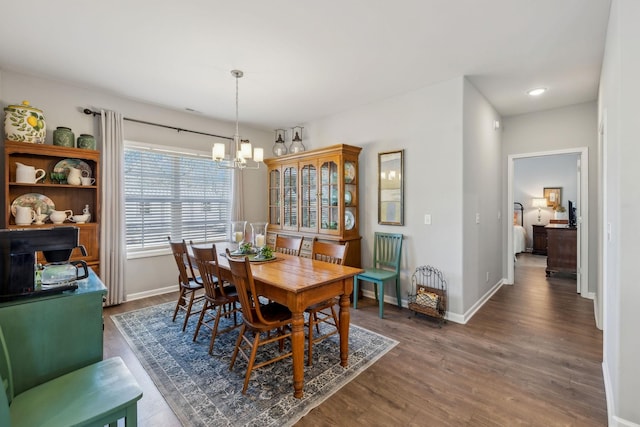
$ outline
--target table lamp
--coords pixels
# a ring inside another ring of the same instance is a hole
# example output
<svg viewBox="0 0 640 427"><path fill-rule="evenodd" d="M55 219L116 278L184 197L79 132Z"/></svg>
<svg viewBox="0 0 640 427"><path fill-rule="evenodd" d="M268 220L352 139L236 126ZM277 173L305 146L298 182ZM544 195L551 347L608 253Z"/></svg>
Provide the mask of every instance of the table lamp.
<svg viewBox="0 0 640 427"><path fill-rule="evenodd" d="M541 221L541 209L542 207L546 207L546 203L547 203L545 198L533 198L532 203L532 207L537 207L538 211L538 223L542 222Z"/></svg>

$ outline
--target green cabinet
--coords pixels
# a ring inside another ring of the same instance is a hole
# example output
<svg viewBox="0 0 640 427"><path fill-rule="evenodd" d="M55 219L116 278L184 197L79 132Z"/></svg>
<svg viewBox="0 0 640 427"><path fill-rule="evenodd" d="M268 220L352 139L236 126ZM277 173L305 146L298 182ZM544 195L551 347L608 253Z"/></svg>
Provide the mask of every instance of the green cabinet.
<svg viewBox="0 0 640 427"><path fill-rule="evenodd" d="M37 297L7 302L0 304L0 321L6 340L13 369L14 387L16 394L64 374L101 360L103 356L103 314L102 310L103 298L106 294L106 287L91 270L89 278L78 282L79 288L75 291L44 297Z"/></svg>

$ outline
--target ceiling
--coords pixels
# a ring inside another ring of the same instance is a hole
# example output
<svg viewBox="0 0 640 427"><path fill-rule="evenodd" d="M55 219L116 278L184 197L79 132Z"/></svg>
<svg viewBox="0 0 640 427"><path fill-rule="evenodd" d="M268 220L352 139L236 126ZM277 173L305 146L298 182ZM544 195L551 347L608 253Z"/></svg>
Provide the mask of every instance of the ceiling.
<svg viewBox="0 0 640 427"><path fill-rule="evenodd" d="M107 2L82 2L75 0L33 0L3 2L0 29L0 68L63 81L182 111L188 108L206 116L229 120L235 118L235 81L229 71L240 68L246 74L239 81L239 121L266 128L289 127L465 75L503 116L508 116L595 100L603 55L610 0L332 0L312 1L290 0L241 0L221 2L214 0L190 0L162 2L155 0L111 0ZM527 89L544 85L549 91L537 99L526 95Z"/></svg>

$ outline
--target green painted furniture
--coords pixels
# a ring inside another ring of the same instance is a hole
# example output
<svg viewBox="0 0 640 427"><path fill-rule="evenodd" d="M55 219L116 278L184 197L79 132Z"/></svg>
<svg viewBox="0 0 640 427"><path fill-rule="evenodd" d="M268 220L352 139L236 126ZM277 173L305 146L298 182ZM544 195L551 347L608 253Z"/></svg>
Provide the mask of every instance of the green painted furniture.
<svg viewBox="0 0 640 427"><path fill-rule="evenodd" d="M362 273L354 276L354 290L353 295L358 295L358 291L359 281L363 280L374 283L375 287L376 298L379 302L379 317L383 319L384 291L384 283L393 279L395 283L398 307L402 307L400 287L400 266L403 235L401 234L376 232L374 238L373 266ZM357 309L357 297L353 297L354 309Z"/></svg>
<svg viewBox="0 0 640 427"><path fill-rule="evenodd" d="M137 423L137 402L142 396L142 391L120 357L100 361L63 375L29 389L14 396L12 366L4 336L0 327L0 375L4 388L0 392L0 425L10 427L30 427L103 426L107 424L112 427L116 426L119 419L124 418L126 427L135 427Z"/></svg>
<svg viewBox="0 0 640 427"><path fill-rule="evenodd" d="M79 281L77 290L49 296L21 299L0 304L0 326L3 330L13 368L14 392L19 394L40 384L103 359L103 317L102 306L106 288L94 272L90 271L89 278Z"/></svg>

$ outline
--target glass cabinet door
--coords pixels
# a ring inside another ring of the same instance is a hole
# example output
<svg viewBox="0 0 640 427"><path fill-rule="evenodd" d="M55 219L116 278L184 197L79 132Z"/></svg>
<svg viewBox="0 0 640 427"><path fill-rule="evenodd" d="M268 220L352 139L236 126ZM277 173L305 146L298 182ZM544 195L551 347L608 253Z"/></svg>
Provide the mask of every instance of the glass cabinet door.
<svg viewBox="0 0 640 427"><path fill-rule="evenodd" d="M268 198L269 220L269 225L277 227L281 226L281 214L280 210L281 188L280 169L274 169L269 171L268 182Z"/></svg>
<svg viewBox="0 0 640 427"><path fill-rule="evenodd" d="M298 173L297 164L295 165L287 165L283 166L282 173L283 184L282 188L283 194L283 212L282 225L283 229L288 229L297 230L298 224Z"/></svg>
<svg viewBox="0 0 640 427"><path fill-rule="evenodd" d="M338 233L341 222L339 215L339 187L338 164L334 161L325 161L320 163L320 218L321 216L320 230L331 234Z"/></svg>
<svg viewBox="0 0 640 427"><path fill-rule="evenodd" d="M300 228L313 232L317 231L318 227L318 196L317 173L315 162L310 164L302 164L300 168L300 191L301 195L300 202Z"/></svg>

